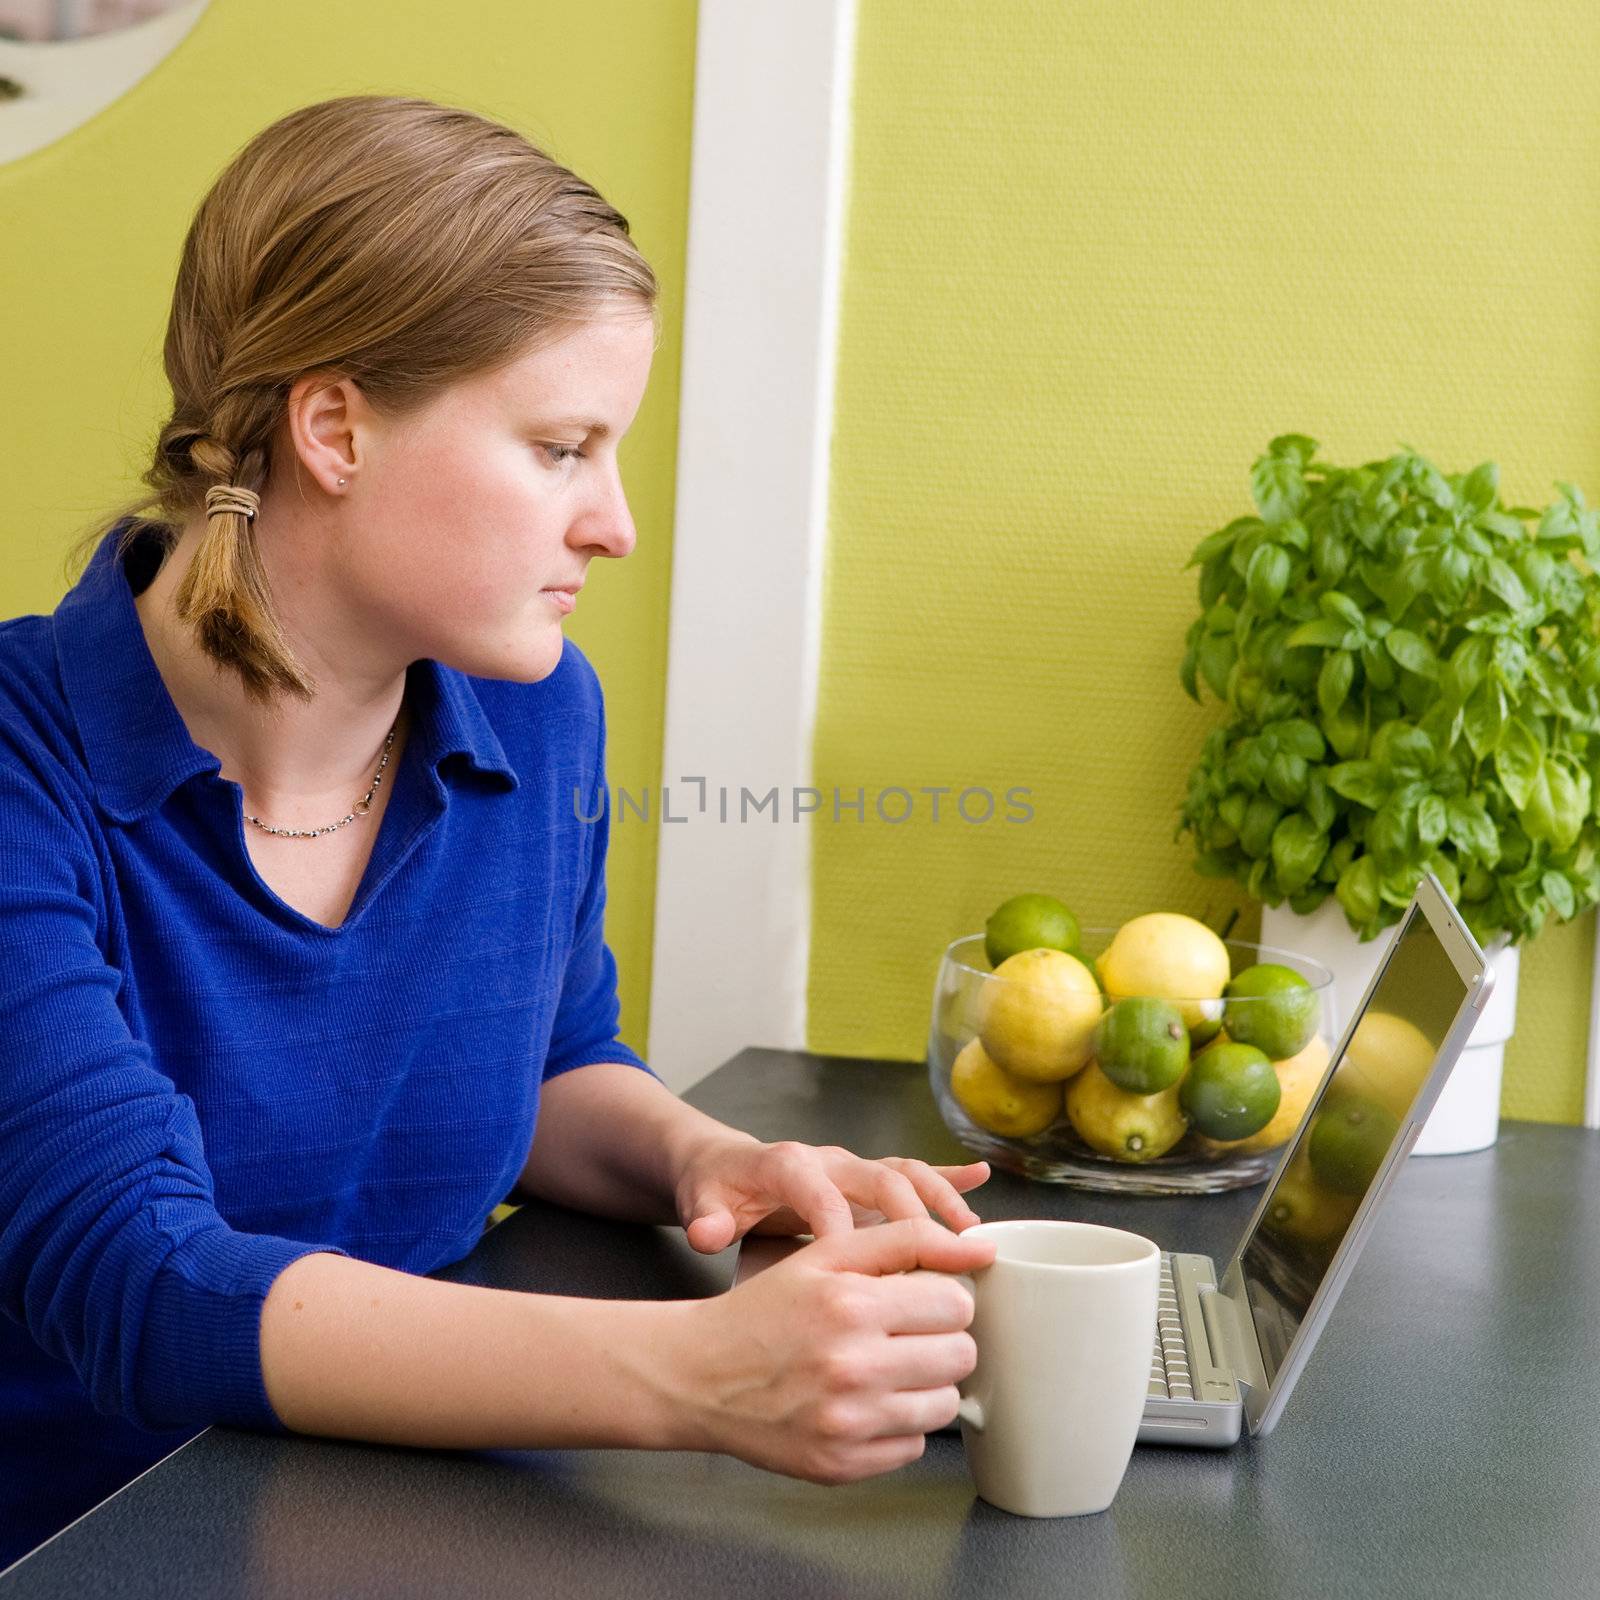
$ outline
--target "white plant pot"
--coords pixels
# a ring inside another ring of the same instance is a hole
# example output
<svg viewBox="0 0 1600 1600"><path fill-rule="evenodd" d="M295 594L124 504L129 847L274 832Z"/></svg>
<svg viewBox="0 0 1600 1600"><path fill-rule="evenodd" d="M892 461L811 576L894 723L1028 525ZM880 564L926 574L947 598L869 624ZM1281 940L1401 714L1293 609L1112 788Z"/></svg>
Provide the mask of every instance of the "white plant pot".
<svg viewBox="0 0 1600 1600"><path fill-rule="evenodd" d="M1504 1047L1514 1031L1519 951L1501 937L1484 950L1495 973L1495 983L1488 1002L1424 1126L1412 1153L1422 1155L1465 1153L1489 1148L1497 1140ZM1358 940L1337 900L1330 896L1315 912L1304 916L1284 906L1262 906L1261 943L1307 956L1333 971L1333 1016L1326 1022L1335 1041L1342 1034L1394 937L1394 928L1365 943Z"/></svg>

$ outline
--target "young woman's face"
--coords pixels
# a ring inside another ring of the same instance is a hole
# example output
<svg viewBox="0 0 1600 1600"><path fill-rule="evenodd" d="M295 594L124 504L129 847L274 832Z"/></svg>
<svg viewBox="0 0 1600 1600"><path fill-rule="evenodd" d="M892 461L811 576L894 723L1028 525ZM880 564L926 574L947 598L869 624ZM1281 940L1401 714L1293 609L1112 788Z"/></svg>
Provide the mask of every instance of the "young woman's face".
<svg viewBox="0 0 1600 1600"><path fill-rule="evenodd" d="M339 566L364 627L405 662L427 656L474 675L528 682L548 676L561 658L561 624L594 557L625 557L635 545L635 531L619 475L617 450L641 403L653 355L654 325L647 309L629 302L499 370L463 381L418 413L392 422L367 411L355 427L356 499Z"/></svg>

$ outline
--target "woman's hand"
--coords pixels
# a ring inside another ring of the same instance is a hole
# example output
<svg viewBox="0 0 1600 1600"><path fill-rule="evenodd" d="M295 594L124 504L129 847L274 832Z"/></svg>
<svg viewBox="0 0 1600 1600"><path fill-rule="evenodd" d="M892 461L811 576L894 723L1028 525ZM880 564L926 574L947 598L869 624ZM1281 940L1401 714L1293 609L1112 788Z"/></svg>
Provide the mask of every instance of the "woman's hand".
<svg viewBox="0 0 1600 1600"><path fill-rule="evenodd" d="M690 1245L702 1253L717 1254L747 1233L793 1235L810 1231L817 1239L853 1232L858 1224L941 1216L959 1233L980 1220L961 1197L989 1177L988 1163L980 1161L957 1167L935 1166L910 1158L863 1159L838 1146L816 1147L793 1141L766 1143L732 1133L702 1142L682 1165L675 1191L676 1208Z"/></svg>
<svg viewBox="0 0 1600 1600"><path fill-rule="evenodd" d="M956 1234L925 1215L875 1227L834 1229L727 1293L682 1303L682 1317L653 1351L676 1410L678 1448L726 1452L755 1466L833 1486L892 1470L923 1455L926 1434L956 1417L960 1382L974 1370L978 1352L968 1328L974 1311L972 1295L950 1273L974 1271L993 1262L997 1245L991 1237Z"/></svg>

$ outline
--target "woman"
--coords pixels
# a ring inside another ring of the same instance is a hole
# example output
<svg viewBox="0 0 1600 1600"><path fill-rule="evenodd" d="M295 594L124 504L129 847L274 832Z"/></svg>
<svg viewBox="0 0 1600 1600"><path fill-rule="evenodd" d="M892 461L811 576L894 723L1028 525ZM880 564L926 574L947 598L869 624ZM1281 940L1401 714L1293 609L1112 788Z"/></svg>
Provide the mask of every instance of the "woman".
<svg viewBox="0 0 1600 1600"><path fill-rule="evenodd" d="M833 1484L892 1469L918 1455L974 1363L970 1295L947 1275L993 1259L962 1196L988 1173L753 1139L685 1106L616 1037L615 965L602 937L607 816L602 698L592 669L560 632L592 559L625 557L635 543L616 452L641 402L654 346L656 282L617 214L594 190L505 127L424 100L363 96L308 106L264 130L228 167L198 210L182 255L164 353L175 401L138 500L96 535L92 561L56 612L0 626L0 1308L0 1566L211 1422L436 1447L628 1446L722 1450L773 1470ZM509 1293L421 1277L470 1251L495 1204L534 1195L616 1218L683 1225L695 1249L719 1252L747 1231L816 1233L817 1242L728 1295L703 1302L621 1303Z"/></svg>

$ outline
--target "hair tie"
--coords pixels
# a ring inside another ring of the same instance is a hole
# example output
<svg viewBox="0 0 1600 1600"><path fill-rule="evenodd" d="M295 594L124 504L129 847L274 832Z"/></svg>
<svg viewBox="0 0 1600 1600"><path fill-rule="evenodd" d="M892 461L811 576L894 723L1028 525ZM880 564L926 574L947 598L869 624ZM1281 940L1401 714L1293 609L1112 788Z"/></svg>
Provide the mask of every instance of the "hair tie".
<svg viewBox="0 0 1600 1600"><path fill-rule="evenodd" d="M213 486L207 490L205 498L207 518L226 513L236 513L242 515L248 520L253 520L259 507L259 496L256 492L240 486L228 484Z"/></svg>

